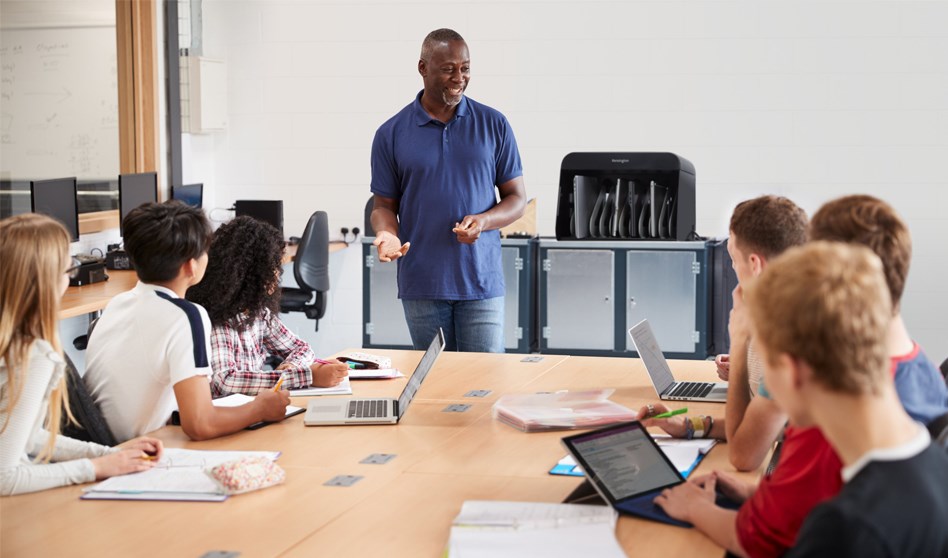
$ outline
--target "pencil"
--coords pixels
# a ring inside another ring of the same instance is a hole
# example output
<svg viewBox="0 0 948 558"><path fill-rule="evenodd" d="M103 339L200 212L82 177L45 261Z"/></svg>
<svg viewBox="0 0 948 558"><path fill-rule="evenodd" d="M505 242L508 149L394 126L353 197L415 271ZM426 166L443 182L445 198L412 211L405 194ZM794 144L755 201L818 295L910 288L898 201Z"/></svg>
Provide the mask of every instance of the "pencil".
<svg viewBox="0 0 948 558"><path fill-rule="evenodd" d="M278 392L280 389L283 382L285 378L285 373L281 373L281 374L278 380L273 389L274 392Z"/></svg>

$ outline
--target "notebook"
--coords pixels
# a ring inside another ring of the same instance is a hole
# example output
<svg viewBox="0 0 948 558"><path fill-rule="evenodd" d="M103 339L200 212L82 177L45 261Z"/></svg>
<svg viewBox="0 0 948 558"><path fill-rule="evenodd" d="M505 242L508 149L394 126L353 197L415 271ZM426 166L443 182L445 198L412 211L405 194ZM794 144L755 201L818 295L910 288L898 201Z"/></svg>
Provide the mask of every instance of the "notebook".
<svg viewBox="0 0 948 558"><path fill-rule="evenodd" d="M680 382L676 381L647 320L643 320L631 328L628 332L637 351L644 364L655 389L661 400L678 400L726 403L727 383L721 382Z"/></svg>
<svg viewBox="0 0 948 558"><path fill-rule="evenodd" d="M313 400L309 402L303 424L310 426L381 424L396 424L407 410L408 406L443 350L445 345L444 333L439 328L429 347L421 359L398 399L388 398L340 398L325 400Z"/></svg>
<svg viewBox="0 0 948 558"><path fill-rule="evenodd" d="M654 498L664 489L686 482L673 463L662 451L639 420L614 426L565 438L561 442L584 470L590 483L604 500L620 513L632 515L683 527L692 527L689 523L670 518L660 507L653 503ZM717 504L730 508L736 508L735 504L719 495Z"/></svg>

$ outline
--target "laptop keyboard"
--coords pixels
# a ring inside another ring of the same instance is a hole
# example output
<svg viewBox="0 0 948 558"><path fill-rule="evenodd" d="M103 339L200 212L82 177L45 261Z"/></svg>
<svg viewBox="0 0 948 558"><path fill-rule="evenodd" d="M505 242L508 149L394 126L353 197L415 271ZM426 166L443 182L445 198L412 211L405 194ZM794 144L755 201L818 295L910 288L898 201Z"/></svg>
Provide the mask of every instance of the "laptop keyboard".
<svg viewBox="0 0 948 558"><path fill-rule="evenodd" d="M714 387L715 383L699 382L680 382L667 396L674 397L701 398L706 396Z"/></svg>
<svg viewBox="0 0 948 558"><path fill-rule="evenodd" d="M348 411L348 418L375 418L387 416L387 404L389 400L380 399L382 400L358 400L350 401Z"/></svg>

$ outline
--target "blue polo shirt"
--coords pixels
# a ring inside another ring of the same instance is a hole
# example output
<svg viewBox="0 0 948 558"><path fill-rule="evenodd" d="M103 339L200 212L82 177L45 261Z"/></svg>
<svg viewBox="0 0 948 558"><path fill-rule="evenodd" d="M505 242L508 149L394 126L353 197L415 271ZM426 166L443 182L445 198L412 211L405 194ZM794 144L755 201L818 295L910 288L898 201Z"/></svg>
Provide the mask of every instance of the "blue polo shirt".
<svg viewBox="0 0 948 558"><path fill-rule="evenodd" d="M478 300L505 295L499 230L484 231L473 245L461 244L451 229L466 216L485 212L497 203L497 186L522 175L522 166L514 134L506 118L498 111L464 96L458 106L454 118L445 124L431 117L420 104L421 92L412 102L379 128L373 142L371 158L371 192L380 196L399 200L399 239L412 244L408 255L397 260L399 299Z"/></svg>

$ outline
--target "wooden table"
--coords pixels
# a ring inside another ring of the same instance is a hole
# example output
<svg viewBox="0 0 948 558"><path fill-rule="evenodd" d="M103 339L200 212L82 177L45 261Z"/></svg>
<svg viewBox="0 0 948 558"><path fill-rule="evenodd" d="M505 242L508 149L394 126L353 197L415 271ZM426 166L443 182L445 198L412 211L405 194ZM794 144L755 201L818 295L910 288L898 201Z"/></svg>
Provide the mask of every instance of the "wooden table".
<svg viewBox="0 0 948 558"><path fill-rule="evenodd" d="M304 428L301 415L256 431L246 431L207 442L190 442L178 427L165 427L154 433L169 446L202 449L282 450L278 463L288 471L285 485L234 497L222 503L132 502L80 501L81 487L70 487L0 499L0 552L4 557L130 555L198 557L211 550L239 550L241 558L260 556L442 556L453 519L466 499L490 499L559 502L581 482L581 478L548 476L548 470L566 453L559 441L566 432L523 433L491 418L491 404L504 393L609 387L616 389L611 399L635 409L656 399L640 360L546 355L537 363L520 362L525 355L443 354L399 425ZM622 516L617 525L617 537L629 556L721 556L724 551L698 532ZM397 396L408 379L352 382L355 395ZM697 361L671 361L680 379L715 379L713 363ZM372 351L392 356L394 366L409 372L420 358L420 351ZM726 452L719 444L703 462L698 471L729 469ZM349 488L323 486L326 481L339 474L359 475L364 478ZM392 453L397 456L386 465L369 465L358 462L372 453ZM687 403L692 412L723 413L723 405ZM442 412L451 403L468 403L472 407L464 413ZM472 389L492 389L486 398L464 397ZM294 403L305 406L307 398L297 398Z"/></svg>
<svg viewBox="0 0 948 558"><path fill-rule="evenodd" d="M124 270L107 270L109 279L103 282L77 287L69 287L61 300L59 315L60 320L97 312L103 310L114 296L132 289L137 282L137 277L134 271ZM282 263L286 264L294 261L298 245L286 245ZM329 248L330 254L344 249L347 245L341 242L331 242Z"/></svg>

